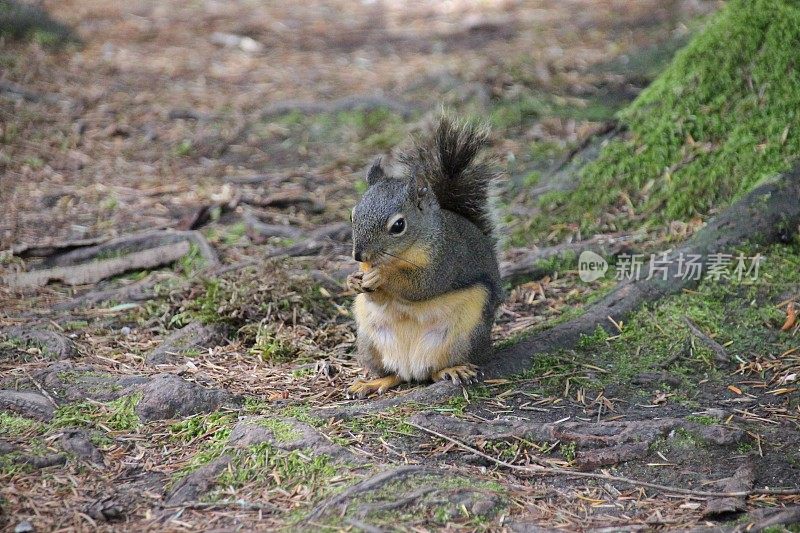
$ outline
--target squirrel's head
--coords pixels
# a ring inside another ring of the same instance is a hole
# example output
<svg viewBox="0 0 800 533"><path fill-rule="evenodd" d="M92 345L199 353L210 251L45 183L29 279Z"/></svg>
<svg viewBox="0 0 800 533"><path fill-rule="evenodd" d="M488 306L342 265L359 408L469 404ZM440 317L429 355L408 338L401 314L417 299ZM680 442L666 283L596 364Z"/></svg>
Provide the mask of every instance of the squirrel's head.
<svg viewBox="0 0 800 533"><path fill-rule="evenodd" d="M377 265L396 261L404 263L409 267L420 266L437 231L440 218L440 208L433 193L421 176L407 175L397 177L389 176L384 172L379 159L372 166L367 174L368 188L351 213L353 233L353 256L356 261Z"/></svg>

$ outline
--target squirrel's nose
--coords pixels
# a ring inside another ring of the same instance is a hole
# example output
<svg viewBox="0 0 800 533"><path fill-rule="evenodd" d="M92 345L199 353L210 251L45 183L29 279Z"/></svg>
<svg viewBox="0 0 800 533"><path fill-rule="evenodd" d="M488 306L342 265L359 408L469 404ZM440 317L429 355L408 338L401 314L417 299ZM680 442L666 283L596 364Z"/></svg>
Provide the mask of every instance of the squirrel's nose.
<svg viewBox="0 0 800 533"><path fill-rule="evenodd" d="M359 249L354 249L353 254L354 259L358 262L363 262L364 260L364 254L363 250Z"/></svg>

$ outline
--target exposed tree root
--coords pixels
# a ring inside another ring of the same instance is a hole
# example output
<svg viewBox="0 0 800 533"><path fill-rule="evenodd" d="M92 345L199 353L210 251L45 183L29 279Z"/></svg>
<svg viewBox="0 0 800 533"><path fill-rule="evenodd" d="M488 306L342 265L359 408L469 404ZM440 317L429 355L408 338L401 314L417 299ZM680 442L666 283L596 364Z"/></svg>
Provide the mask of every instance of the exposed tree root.
<svg viewBox="0 0 800 533"><path fill-rule="evenodd" d="M800 506L794 506L781 509L766 509L755 512L763 511L764 517L754 522L744 523L737 526L733 531L735 533L757 533L765 530L773 526L784 525L790 525L800 523Z"/></svg>
<svg viewBox="0 0 800 533"><path fill-rule="evenodd" d="M607 296L587 309L582 316L527 338L509 347L501 349L485 358L483 370L488 379L517 373L530 367L534 358L540 354L573 347L582 336L589 334L599 325L611 331L614 321L618 322L638 307L697 285L700 281L678 275L678 256L700 255L704 257L714 253L732 253L743 242L756 242L764 244L787 241L796 234L800 217L800 166L761 184L710 222L667 256L666 279L657 274L650 279L635 279L623 281ZM648 265L644 265L643 272L648 272Z"/></svg>
<svg viewBox="0 0 800 533"><path fill-rule="evenodd" d="M725 492L740 492L752 490L755 482L755 475L753 463L749 461L737 469L730 478L717 482ZM716 498L708 501L703 512L704 517L722 516L727 514L740 512L747 509L745 497L731 497L729 498Z"/></svg>
<svg viewBox="0 0 800 533"><path fill-rule="evenodd" d="M51 308L55 311L65 311L101 302L114 300L119 302L134 301L142 301L151 299L155 297L154 287L159 283L171 278L175 278L175 274L162 272L153 272L142 279L132 283L123 286L110 289L90 291L63 302L56 304Z"/></svg>
<svg viewBox="0 0 800 533"><path fill-rule="evenodd" d="M13 289L21 290L42 287L52 281L59 281L69 285L81 285L95 283L99 281L128 271L135 270L149 269L176 261L190 252L190 246L187 240L165 245L115 258L101 260L79 265L60 267L6 275L2 279L3 283Z"/></svg>
<svg viewBox="0 0 800 533"><path fill-rule="evenodd" d="M88 238L69 241L56 242L49 244L32 245L24 244L18 245L11 248L12 255L23 258L34 257L46 257L67 252L74 249L97 245L110 240L107 238Z"/></svg>
<svg viewBox="0 0 800 533"><path fill-rule="evenodd" d="M334 510L340 510L345 506L355 497L366 492L373 492L390 482L400 480L409 476L427 472L426 468L415 466L403 466L383 471L350 487L333 497L324 501L316 506L306 517L306 522L311 522Z"/></svg>
<svg viewBox="0 0 800 533"><path fill-rule="evenodd" d="M293 226L277 224L267 224L258 219L254 213L248 210L245 210L242 217L248 231L254 239L256 243L262 242L271 237L275 237L296 239L302 236L303 232L300 228Z"/></svg>
<svg viewBox="0 0 800 533"><path fill-rule="evenodd" d="M331 250L338 250L350 249L346 244L350 239L351 231L350 225L346 223L332 223L318 228L308 233L299 233L296 239L302 239L298 243L284 248L280 248L257 258L250 258L237 263L219 267L211 271L210 275L217 275L259 264L267 259L281 257L296 257L317 256ZM271 236L278 236L275 232L279 231L276 226L263 224L263 226L250 225L253 230L259 229L264 231L264 235Z"/></svg>
<svg viewBox="0 0 800 533"><path fill-rule="evenodd" d="M665 485L618 476L591 472L575 471L557 467L536 465L521 466L512 464L489 455L458 440L434 430L409 421L408 424L430 434L448 441L462 449L482 457L499 466L516 471L542 475L561 475L565 476L595 479L626 484L639 487L650 488L674 494L679 494L694 498L730 498L747 497L755 495L795 495L800 494L800 489L772 489L768 488L726 492L719 492L695 490Z"/></svg>
<svg viewBox="0 0 800 533"><path fill-rule="evenodd" d="M541 423L518 419L496 419L477 422L428 412L415 415L411 420L420 426L437 429L454 436L469 439L477 437L490 440L516 438L537 442L556 443L562 442L575 443L578 449L576 463L579 468L588 470L646 456L652 443L679 428L689 431L704 441L719 445L729 445L739 442L745 435L740 429L714 425L706 426L680 418L666 418L654 420L628 421Z"/></svg>
<svg viewBox="0 0 800 533"><path fill-rule="evenodd" d="M17 341L28 347L37 347L46 355L54 359L64 360L73 358L79 354L76 346L72 339L61 333L49 329L45 329L38 327L26 327L16 326L14 327L0 329L0 334Z"/></svg>
<svg viewBox="0 0 800 533"><path fill-rule="evenodd" d="M261 207L284 208L295 206L314 213L319 213L324 211L324 204L307 193L301 191L297 192L291 191L286 192L277 193L266 196L255 195L251 194L243 194L241 201L247 204Z"/></svg>
<svg viewBox="0 0 800 533"><path fill-rule="evenodd" d="M68 250L45 257L43 264L47 268L25 272L8 274L2 277L2 282L13 289L24 290L43 286L52 281L60 281L69 285L90 284L132 270L150 269L176 261L190 252L192 244L208 266L215 266L220 262L215 251L200 233L193 231L146 231L112 239L96 245L93 240L86 241L92 245L80 246L77 242L67 243L62 247L50 246L35 248L23 248L30 255L42 256L44 251L51 250L55 251Z"/></svg>
<svg viewBox="0 0 800 533"><path fill-rule="evenodd" d="M538 279L551 273L551 269L542 263L555 258L562 259L568 259L579 256L583 252L587 250L593 251L606 258L613 256L628 247L636 238L631 235L600 235L582 241L562 244L546 248L535 250L517 248L508 251L505 260L501 262L500 269L502 280L514 283L522 279Z"/></svg>
<svg viewBox="0 0 800 533"><path fill-rule="evenodd" d="M201 257L211 266L218 264L218 258L216 253L203 236L197 231L145 230L108 240L99 245L78 247L68 252L50 256L45 260L44 265L48 267L59 266L71 266L97 259L99 257L117 256L150 249L183 241L188 241L196 246Z"/></svg>

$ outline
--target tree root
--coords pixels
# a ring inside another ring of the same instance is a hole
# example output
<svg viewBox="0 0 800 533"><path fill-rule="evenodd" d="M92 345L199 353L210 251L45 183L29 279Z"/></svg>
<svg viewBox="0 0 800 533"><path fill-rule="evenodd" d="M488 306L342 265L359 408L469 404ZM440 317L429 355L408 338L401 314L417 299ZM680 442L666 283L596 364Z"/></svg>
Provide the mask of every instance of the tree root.
<svg viewBox="0 0 800 533"><path fill-rule="evenodd" d="M520 249L520 248L509 250L504 261L500 265L500 271L503 281L515 283L524 279L539 279L551 273L551 268L542 264L554 258L563 259L577 258L582 252L589 250L599 254L606 258L616 255L630 245L636 239L631 235L610 236L601 235L578 242L567 243L536 250Z"/></svg>
<svg viewBox="0 0 800 533"><path fill-rule="evenodd" d="M747 524L741 524L733 531L736 533L755 533L763 531L773 526L782 525L790 525L800 523L800 506L792 506L782 510L774 509L770 509L765 513L767 516L753 523Z"/></svg>
<svg viewBox="0 0 800 533"><path fill-rule="evenodd" d="M789 241L796 232L800 222L800 166L760 185L707 224L687 241L666 257L668 262L666 280L657 275L649 279L633 279L620 282L610 294L587 309L582 316L527 338L511 346L497 351L483 360L483 370L487 379L515 374L529 368L534 358L540 354L573 347L583 335L591 334L599 324L611 332L614 321L618 322L638 307L697 285L699 281L678 275L678 256L700 255L704 257L714 253L731 252L743 242L757 242L763 244ZM643 271L647 272L648 264Z"/></svg>
<svg viewBox="0 0 800 533"><path fill-rule="evenodd" d="M429 428L434 427L451 435L462 438L478 437L490 440L515 438L555 444L561 442L575 443L579 447L575 462L583 470L588 470L646 456L652 443L678 429L685 429L702 440L719 445L737 444L745 435L740 429L714 425L706 426L680 418L667 418L655 420L587 422L542 423L516 419L496 419L476 422L428 412L415 414L411 419L415 424Z"/></svg>
<svg viewBox="0 0 800 533"><path fill-rule="evenodd" d="M754 468L752 462L748 461L747 463L739 467L731 477L717 482L725 492L739 492L752 490L755 482L755 477ZM703 517L713 517L722 516L727 514L740 512L746 510L746 501L744 497L730 497L728 498L716 498L708 501L705 506L703 513Z"/></svg>
<svg viewBox="0 0 800 533"><path fill-rule="evenodd" d="M289 192L277 193L266 196L247 194L242 195L241 202L247 204L261 207L284 208L295 206L313 213L319 213L325 210L324 204L317 200L307 193L303 192L287 191Z"/></svg>
<svg viewBox="0 0 800 533"><path fill-rule="evenodd" d="M311 522L334 510L340 510L350 502L355 497L363 493L369 492L373 492L390 482L396 481L412 475L421 474L428 472L425 468L417 466L402 466L396 468L385 470L363 481L352 486L340 493L318 504L308 515L304 521Z"/></svg>
<svg viewBox="0 0 800 533"><path fill-rule="evenodd" d="M151 299L155 297L154 287L159 283L171 278L175 278L175 274L160 272L154 272L142 279L124 286L110 289L100 290L93 290L80 295L67 301L56 304L52 307L53 311L65 311L101 302L114 300L119 302L134 301L142 301Z"/></svg>
<svg viewBox="0 0 800 533"><path fill-rule="evenodd" d="M189 243L185 241L165 245L127 255L122 257L102 260L80 265L53 268L7 275L2 278L3 283L13 289L19 290L42 287L52 281L60 281L68 285L81 285L95 283L101 280L132 270L150 269L165 264L173 262L189 253L190 249Z"/></svg>
<svg viewBox="0 0 800 533"><path fill-rule="evenodd" d="M218 265L219 261L215 251L200 233L193 231L144 231L87 246L78 246L74 243L70 243L65 252L45 257L43 264L47 268L26 272L9 274L2 277L2 282L13 289L29 289L43 286L52 281L57 280L70 285L90 284L132 270L149 269L176 261L190 252L192 243L208 266ZM35 254L40 255L47 248L37 248ZM32 247L29 251L34 255Z"/></svg>
<svg viewBox="0 0 800 533"><path fill-rule="evenodd" d="M731 363L731 359L727 351L718 343L707 335L692 321L688 317L684 317L684 321L687 325L693 335L699 339L714 352L716 361L723 364L727 364Z"/></svg>
<svg viewBox="0 0 800 533"><path fill-rule="evenodd" d="M612 482L622 483L634 486L654 489L668 493L684 495L694 499L717 498L730 498L747 497L755 495L800 495L800 489L772 489L768 488L726 492L717 492L688 489L633 479L619 476L590 472L575 471L558 467L535 465L522 466L509 463L491 456L456 439L429 428L424 427L408 420L409 425L437 437L448 441L462 449L482 457L499 466L512 470L537 475L558 475L583 478L595 479Z"/></svg>
<svg viewBox="0 0 800 533"><path fill-rule="evenodd" d="M216 253L199 231L145 230L105 241L99 245L78 247L73 250L48 257L43 264L48 267L59 266L72 266L106 256L117 256L150 249L183 241L188 241L196 246L200 255L208 265L216 265L219 261Z"/></svg>

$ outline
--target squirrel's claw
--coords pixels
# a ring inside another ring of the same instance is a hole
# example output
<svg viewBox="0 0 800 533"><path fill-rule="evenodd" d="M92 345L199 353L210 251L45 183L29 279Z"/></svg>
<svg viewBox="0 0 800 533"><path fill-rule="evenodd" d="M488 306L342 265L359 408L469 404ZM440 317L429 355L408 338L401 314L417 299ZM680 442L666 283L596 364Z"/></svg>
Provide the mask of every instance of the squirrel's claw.
<svg viewBox="0 0 800 533"><path fill-rule="evenodd" d="M363 286L363 278L364 272L360 271L356 271L348 275L346 282L349 289L357 293L365 292Z"/></svg>
<svg viewBox="0 0 800 533"><path fill-rule="evenodd" d="M384 280L378 268L374 268L367 272L359 271L351 273L347 278L347 287L357 293L367 293L372 292L380 286Z"/></svg>
<svg viewBox="0 0 800 533"><path fill-rule="evenodd" d="M468 364L464 365L459 365L442 369L432 374L431 379L435 381L451 380L455 385L469 384L477 381L477 374L478 376L477 366L472 364Z"/></svg>
<svg viewBox="0 0 800 533"><path fill-rule="evenodd" d="M384 281L380 271L378 268L374 268L364 273L363 276L362 287L365 292L371 292L378 288Z"/></svg>
<svg viewBox="0 0 800 533"><path fill-rule="evenodd" d="M367 381L359 378L347 388L346 397L350 399L358 398L361 399L365 398L369 395L375 393L381 395L388 390L395 387L401 383L401 379L395 375L389 375L384 377Z"/></svg>

